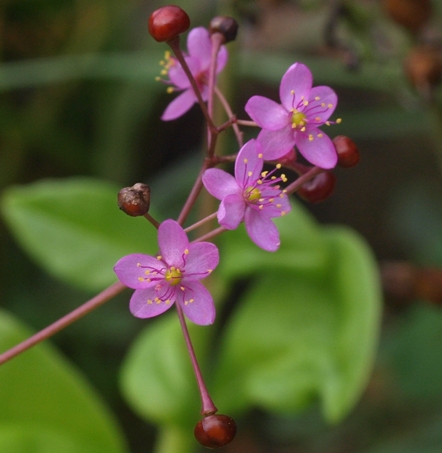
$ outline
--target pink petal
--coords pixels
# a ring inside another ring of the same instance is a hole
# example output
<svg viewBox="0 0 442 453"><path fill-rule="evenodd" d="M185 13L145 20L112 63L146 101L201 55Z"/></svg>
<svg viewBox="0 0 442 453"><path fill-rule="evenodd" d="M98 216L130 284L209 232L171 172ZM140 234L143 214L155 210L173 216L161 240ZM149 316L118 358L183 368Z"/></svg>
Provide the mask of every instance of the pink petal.
<svg viewBox="0 0 442 453"><path fill-rule="evenodd" d="M219 74L224 68L228 60L228 52L225 46L221 46L217 58L217 64L216 73Z"/></svg>
<svg viewBox="0 0 442 453"><path fill-rule="evenodd" d="M189 247L189 242L186 234L181 226L176 221L169 219L160 224L158 231L158 242L163 261L167 263L169 267L174 266L180 268L182 267L184 263L183 258L185 250Z"/></svg>
<svg viewBox="0 0 442 453"><path fill-rule="evenodd" d="M131 313L135 316L139 318L148 318L156 316L168 310L172 306L174 301L167 303L162 301L158 303L154 301L156 294L155 288L154 288L136 290L133 294L131 298L129 306Z"/></svg>
<svg viewBox="0 0 442 453"><path fill-rule="evenodd" d="M317 126L326 122L333 113L337 105L338 98L335 92L330 88L326 86L318 86L311 89L309 105L302 111L306 114L309 121L308 124L309 126L313 125Z"/></svg>
<svg viewBox="0 0 442 453"><path fill-rule="evenodd" d="M185 89L191 87L189 80L180 63L177 63L169 69L168 73L170 81L179 89ZM199 60L193 57L185 57L185 58L190 70L193 75L197 75L200 71L200 64Z"/></svg>
<svg viewBox="0 0 442 453"><path fill-rule="evenodd" d="M205 171L202 178L203 183L206 189L211 195L220 200L222 200L226 196L235 193L241 193L241 189L233 176L226 172L220 169L214 168Z"/></svg>
<svg viewBox="0 0 442 453"><path fill-rule="evenodd" d="M208 290L200 283L195 281L196 282L189 282L182 286L177 292L177 301L181 306L186 317L196 324L201 325L208 325L214 323L216 312L212 297Z"/></svg>
<svg viewBox="0 0 442 453"><path fill-rule="evenodd" d="M280 130L290 122L290 115L284 107L269 99L261 96L254 96L245 104L245 110L254 121L262 128L270 130Z"/></svg>
<svg viewBox="0 0 442 453"><path fill-rule="evenodd" d="M221 202L218 211L218 221L221 225L227 229L232 230L236 229L244 218L244 213L246 208L246 204L241 194L233 194L225 197Z"/></svg>
<svg viewBox="0 0 442 453"><path fill-rule="evenodd" d="M295 63L288 69L282 78L280 86L280 97L282 105L289 111L293 108L296 108L302 100L308 100L310 91L312 87L313 79L311 72L308 67L301 63Z"/></svg>
<svg viewBox="0 0 442 453"><path fill-rule="evenodd" d="M192 88L186 90L174 99L168 106L161 117L162 121L168 121L173 120L181 116L189 110L197 100Z"/></svg>
<svg viewBox="0 0 442 453"><path fill-rule="evenodd" d="M245 215L245 225L247 233L254 243L264 250L272 252L277 250L280 245L279 233L275 225L270 218L260 211L248 208Z"/></svg>
<svg viewBox="0 0 442 453"><path fill-rule="evenodd" d="M114 270L118 278L122 283L130 288L139 289L147 288L157 284L159 280L147 281L149 276L154 277L156 271L159 275L166 268L165 263L152 256L141 254L132 254L124 257L119 260L114 267ZM150 274L146 274L147 271Z"/></svg>
<svg viewBox="0 0 442 453"><path fill-rule="evenodd" d="M265 160L276 160L286 155L290 151L291 151L295 144L295 138L294 133L290 125L279 131L270 131L262 129L257 138L262 147Z"/></svg>
<svg viewBox="0 0 442 453"><path fill-rule="evenodd" d="M310 132L314 139L310 140L308 134L298 134L296 145L304 158L314 165L326 169L335 168L337 161L337 155L336 150L330 138L319 130ZM319 134L323 136L318 136Z"/></svg>
<svg viewBox="0 0 442 453"><path fill-rule="evenodd" d="M183 283L192 280L197 280L205 278L209 273L215 269L219 262L219 253L218 249L214 244L206 242L197 242L195 243L191 243L188 248L189 252L184 270L183 279Z"/></svg>
<svg viewBox="0 0 442 453"><path fill-rule="evenodd" d="M212 46L209 31L203 27L198 27L191 30L188 35L187 42L187 47L189 55L198 59L200 63L201 70L205 70L209 67L211 58Z"/></svg>
<svg viewBox="0 0 442 453"><path fill-rule="evenodd" d="M242 189L252 186L261 175L262 169L264 164L262 146L254 139L247 141L238 154L235 164L235 177L238 184Z"/></svg>

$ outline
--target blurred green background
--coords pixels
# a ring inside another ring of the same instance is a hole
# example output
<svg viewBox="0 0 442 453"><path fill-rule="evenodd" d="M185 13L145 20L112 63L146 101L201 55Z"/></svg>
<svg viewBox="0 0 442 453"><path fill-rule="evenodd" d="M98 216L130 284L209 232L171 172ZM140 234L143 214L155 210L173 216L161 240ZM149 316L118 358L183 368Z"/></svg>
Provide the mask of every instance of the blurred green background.
<svg viewBox="0 0 442 453"><path fill-rule="evenodd" d="M323 204L307 207L322 223L341 223L352 226L367 239L380 263L400 260L425 268L442 266L442 97L440 88L422 75L410 82L410 69L404 71L404 60L415 52L422 56L430 46L436 70L441 60L442 1L420 3L425 19L418 31L414 22L398 21L394 8L404 9L407 2L364 0L345 1L307 0L267 0L185 1L176 2L191 16L192 26L206 25L215 14L232 14L240 24L238 40L228 48L231 55L228 73L223 80L239 118L247 118L242 107L251 95L260 94L276 98L280 77L295 60L310 65L317 84L331 85L339 95L337 115L343 118L342 124L329 130L330 135L347 134L359 145L361 162L354 170L336 170L338 181L334 195ZM155 42L145 30L149 13L166 2L133 0L3 0L0 10L0 190L50 177L91 176L125 187L139 181L151 184L153 206L162 216L175 216L195 171L204 128L198 109L173 122L163 123L158 119L169 100L163 85L155 81L166 46ZM442 450L442 315L437 298L425 301L411 290L402 299L386 297L379 357L366 392L355 410L339 426L327 426L316 409L295 417L274 417L256 410L243 422L240 437L225 451L282 452L436 453ZM134 453L150 451L156 432L128 408L118 391L118 369L129 345L145 324L127 313L127 292L54 337L53 341L84 373L117 415ZM21 250L4 224L0 222L0 305L38 331L94 295L68 286L45 273ZM165 175L173 181L167 192L156 190ZM434 287L442 286L442 277L435 277ZM235 146L228 135L226 147Z"/></svg>

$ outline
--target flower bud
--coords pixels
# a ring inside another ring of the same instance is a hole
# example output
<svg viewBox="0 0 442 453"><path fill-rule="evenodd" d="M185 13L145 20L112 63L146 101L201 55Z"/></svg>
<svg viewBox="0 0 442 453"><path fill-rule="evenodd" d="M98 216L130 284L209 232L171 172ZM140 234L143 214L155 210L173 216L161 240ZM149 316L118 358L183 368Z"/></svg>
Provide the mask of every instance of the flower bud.
<svg viewBox="0 0 442 453"><path fill-rule="evenodd" d="M337 136L332 140L334 145L338 156L338 165L345 168L349 168L354 166L358 164L360 157L358 149L354 141L349 138L341 135Z"/></svg>
<svg viewBox="0 0 442 453"><path fill-rule="evenodd" d="M335 175L329 171L324 171L302 185L297 192L300 197L306 201L312 203L318 203L323 201L330 197L334 190L336 179Z"/></svg>
<svg viewBox="0 0 442 453"><path fill-rule="evenodd" d="M216 16L210 21L209 30L211 34L215 33L219 33L223 35L225 39L225 43L232 41L234 41L237 35L238 28L238 24L236 20L228 16Z"/></svg>
<svg viewBox="0 0 442 453"><path fill-rule="evenodd" d="M151 14L148 23L148 28L149 32L154 39L159 42L169 41L176 37L180 34L188 30L190 23L190 19L186 12L179 7L174 5L167 5L156 10Z"/></svg>
<svg viewBox="0 0 442 453"><path fill-rule="evenodd" d="M118 200L117 202L120 209L128 215L133 217L145 215L149 211L150 203L150 189L148 185L141 183L136 183L134 186L121 189L118 195Z"/></svg>
<svg viewBox="0 0 442 453"><path fill-rule="evenodd" d="M197 423L194 429L194 434L197 441L202 445L212 449L221 447L226 445L232 441L236 434L236 423L232 418L226 415L217 414L213 414L205 417Z"/></svg>

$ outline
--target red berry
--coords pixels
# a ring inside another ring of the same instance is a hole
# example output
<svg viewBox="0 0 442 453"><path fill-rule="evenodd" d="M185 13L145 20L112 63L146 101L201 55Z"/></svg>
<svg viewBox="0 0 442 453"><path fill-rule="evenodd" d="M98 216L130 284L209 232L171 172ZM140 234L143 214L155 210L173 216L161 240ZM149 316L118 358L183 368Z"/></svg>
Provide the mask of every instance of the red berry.
<svg viewBox="0 0 442 453"><path fill-rule="evenodd" d="M345 168L349 168L354 166L358 163L360 158L358 149L354 141L349 138L345 136L336 136L333 140L336 150L338 157L338 165Z"/></svg>
<svg viewBox="0 0 442 453"><path fill-rule="evenodd" d="M328 171L324 171L316 176L311 180L305 183L299 188L298 193L300 197L307 201L311 203L318 203L328 198L332 193L334 189L336 180L335 176L332 172Z"/></svg>
<svg viewBox="0 0 442 453"><path fill-rule="evenodd" d="M186 31L190 25L190 19L186 12L179 7L174 5L168 5L155 10L150 17L148 23L148 28L149 32L154 39L159 42L169 41Z"/></svg>
<svg viewBox="0 0 442 453"><path fill-rule="evenodd" d="M194 434L197 441L202 445L212 449L221 447L231 442L236 434L236 423L232 418L226 415L214 414L205 417L197 423L194 429Z"/></svg>

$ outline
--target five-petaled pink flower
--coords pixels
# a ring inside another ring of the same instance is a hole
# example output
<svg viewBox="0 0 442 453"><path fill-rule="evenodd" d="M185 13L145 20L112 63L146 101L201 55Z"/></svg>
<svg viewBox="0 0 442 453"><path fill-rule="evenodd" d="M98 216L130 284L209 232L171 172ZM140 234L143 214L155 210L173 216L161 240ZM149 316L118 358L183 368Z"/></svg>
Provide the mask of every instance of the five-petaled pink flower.
<svg viewBox="0 0 442 453"><path fill-rule="evenodd" d="M325 169L333 168L337 162L337 156L335 148L330 138L318 128L324 124L329 125L328 119L334 111L337 104L337 96L333 90L326 86L319 86L312 88L313 79L310 70L304 65L300 63L294 63L286 72L282 78L279 91L281 104L261 96L254 96L246 103L245 110L250 116L262 129L258 136L258 140L262 146L265 160L276 160L287 154L296 145L300 152L310 163Z"/></svg>
<svg viewBox="0 0 442 453"><path fill-rule="evenodd" d="M287 195L276 183L287 180L283 174L280 178L272 176L273 172L262 172L264 161L261 146L256 140L251 140L243 146L238 154L235 165L235 177L220 169L214 168L206 170L203 175L203 183L209 193L221 201L217 215L219 223L227 229L236 229L243 220L248 234L254 243L266 251L276 251L280 246L279 232L271 219L286 214L291 208ZM277 168L281 168L278 163Z"/></svg>
<svg viewBox="0 0 442 453"><path fill-rule="evenodd" d="M219 253L217 248L213 243L201 242L189 243L186 233L176 221L169 219L160 224L158 231L158 239L160 255L156 257L142 254L133 254L123 257L116 263L114 270L121 282L128 287L135 289L130 301L130 310L133 315L140 318L148 318L161 314L170 308L175 301L179 303L185 315L193 322L200 325L208 325L213 323L215 318L215 309L212 297L209 292L199 281L209 275L219 262Z"/></svg>
<svg viewBox="0 0 442 453"><path fill-rule="evenodd" d="M203 100L208 100L208 81L212 50L212 46L209 31L203 27L199 27L191 30L188 35L187 42L188 55L185 58L190 70L196 81L200 90ZM166 52L166 59L161 63L165 66L162 75L168 74L169 78L163 82L172 85L168 88L168 92L183 91L168 106L162 115L161 119L165 121L173 120L179 117L185 113L197 102L197 98L181 65L174 57L171 57L169 52ZM217 57L217 67L216 72L218 73L226 66L228 55L225 45L221 47Z"/></svg>

